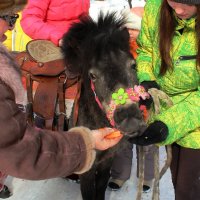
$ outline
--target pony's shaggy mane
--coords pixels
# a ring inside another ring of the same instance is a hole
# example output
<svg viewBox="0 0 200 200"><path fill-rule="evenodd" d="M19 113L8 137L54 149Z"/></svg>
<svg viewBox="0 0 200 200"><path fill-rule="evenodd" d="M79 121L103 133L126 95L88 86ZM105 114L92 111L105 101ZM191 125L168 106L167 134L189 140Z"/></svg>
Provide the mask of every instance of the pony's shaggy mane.
<svg viewBox="0 0 200 200"><path fill-rule="evenodd" d="M92 58L96 57L96 59L102 58L104 56L109 52L119 50L127 52L129 51L129 43L127 42L129 39L129 35L127 30L125 27L126 20L122 17L119 17L115 12L109 13L105 15L101 12L96 23L91 17L84 15L80 17L80 22L74 23L68 32L64 35L63 40L62 50L64 54L65 60L71 67L71 70L76 73L76 72L80 72L80 62L83 58L87 58L87 60L84 60L84 64L90 62Z"/></svg>

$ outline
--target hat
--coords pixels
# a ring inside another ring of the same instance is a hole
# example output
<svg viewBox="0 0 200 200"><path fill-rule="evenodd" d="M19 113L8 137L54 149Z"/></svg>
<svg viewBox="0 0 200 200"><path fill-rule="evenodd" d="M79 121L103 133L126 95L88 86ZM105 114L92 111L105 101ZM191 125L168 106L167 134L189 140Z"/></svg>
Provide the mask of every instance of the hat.
<svg viewBox="0 0 200 200"><path fill-rule="evenodd" d="M0 15L8 15L16 13L22 10L23 9L27 2L27 0L0 0Z"/></svg>
<svg viewBox="0 0 200 200"><path fill-rule="evenodd" d="M175 2L185 4L189 4L194 5L192 4L196 5L200 4L200 0L174 0Z"/></svg>
<svg viewBox="0 0 200 200"><path fill-rule="evenodd" d="M133 29L140 30L141 28L141 22L142 18L143 17L139 16L133 12L129 9L123 9L121 12L121 16L122 14L123 18L124 16L127 22L125 26L129 29Z"/></svg>

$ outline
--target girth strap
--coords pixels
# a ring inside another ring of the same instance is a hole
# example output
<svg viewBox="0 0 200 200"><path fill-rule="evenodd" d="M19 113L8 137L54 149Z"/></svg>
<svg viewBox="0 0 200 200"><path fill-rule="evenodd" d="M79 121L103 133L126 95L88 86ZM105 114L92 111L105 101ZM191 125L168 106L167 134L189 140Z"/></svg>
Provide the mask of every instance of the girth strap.
<svg viewBox="0 0 200 200"><path fill-rule="evenodd" d="M33 83L31 78L31 74L26 74L26 80L27 94L28 106L27 115L27 119L29 124L33 125L33 120L34 122L33 117L33 100L32 89L32 85Z"/></svg>
<svg viewBox="0 0 200 200"><path fill-rule="evenodd" d="M65 109L66 111L65 100L65 88L66 78L66 74L65 76L64 74L59 77L58 86L58 97L59 111L60 113L58 119L58 130L63 131L64 129L64 125L66 118Z"/></svg>
<svg viewBox="0 0 200 200"><path fill-rule="evenodd" d="M74 101L73 120L73 126L76 126L78 119L79 105L81 92L82 80L80 77L77 84L77 93Z"/></svg>

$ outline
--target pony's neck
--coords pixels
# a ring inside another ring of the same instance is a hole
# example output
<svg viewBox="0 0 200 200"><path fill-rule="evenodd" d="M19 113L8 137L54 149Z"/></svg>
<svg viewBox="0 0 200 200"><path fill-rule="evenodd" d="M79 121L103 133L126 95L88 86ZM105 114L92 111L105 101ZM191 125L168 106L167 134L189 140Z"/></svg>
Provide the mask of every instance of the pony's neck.
<svg viewBox="0 0 200 200"><path fill-rule="evenodd" d="M79 125L87 125L88 128L96 128L109 127L111 126L108 120L107 119L106 115L98 105L95 99L95 97L90 87L85 88L83 85L80 97L79 107L78 120Z"/></svg>

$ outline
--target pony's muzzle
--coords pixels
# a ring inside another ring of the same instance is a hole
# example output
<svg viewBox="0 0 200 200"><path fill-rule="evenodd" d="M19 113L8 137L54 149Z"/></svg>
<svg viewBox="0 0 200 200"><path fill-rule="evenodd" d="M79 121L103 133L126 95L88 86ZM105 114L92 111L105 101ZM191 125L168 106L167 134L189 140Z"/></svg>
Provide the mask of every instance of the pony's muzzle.
<svg viewBox="0 0 200 200"><path fill-rule="evenodd" d="M116 128L118 129L125 135L132 137L136 136L141 135L146 128L146 123L144 122L142 114L137 104L136 103L132 103L132 104L120 106L115 109L113 117L115 124Z"/></svg>

